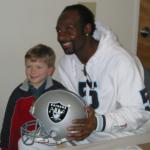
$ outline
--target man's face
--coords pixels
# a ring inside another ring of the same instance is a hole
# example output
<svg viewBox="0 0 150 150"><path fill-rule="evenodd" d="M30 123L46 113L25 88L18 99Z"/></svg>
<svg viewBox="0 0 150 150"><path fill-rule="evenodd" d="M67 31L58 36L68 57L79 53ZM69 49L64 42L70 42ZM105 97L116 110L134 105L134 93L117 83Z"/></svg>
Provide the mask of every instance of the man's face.
<svg viewBox="0 0 150 150"><path fill-rule="evenodd" d="M69 54L78 53L82 48L83 43L84 39L84 36L83 29L81 29L80 21L80 17L77 11L69 10L70 11L66 11L62 14L61 15L58 20L56 28L57 34L57 39L60 44L62 47L65 53L65 54Z"/></svg>

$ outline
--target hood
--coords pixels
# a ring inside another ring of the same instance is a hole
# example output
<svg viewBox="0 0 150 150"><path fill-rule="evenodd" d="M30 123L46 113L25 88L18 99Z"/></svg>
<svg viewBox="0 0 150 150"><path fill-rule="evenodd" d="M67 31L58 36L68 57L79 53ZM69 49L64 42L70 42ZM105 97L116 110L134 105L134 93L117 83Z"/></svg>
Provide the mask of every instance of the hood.
<svg viewBox="0 0 150 150"><path fill-rule="evenodd" d="M93 34L93 37L97 40L99 41L102 37L106 37L107 36L111 37L114 41L117 41L117 37L116 36L111 30L108 26L104 26L101 22L97 21L95 22L96 28L96 29Z"/></svg>

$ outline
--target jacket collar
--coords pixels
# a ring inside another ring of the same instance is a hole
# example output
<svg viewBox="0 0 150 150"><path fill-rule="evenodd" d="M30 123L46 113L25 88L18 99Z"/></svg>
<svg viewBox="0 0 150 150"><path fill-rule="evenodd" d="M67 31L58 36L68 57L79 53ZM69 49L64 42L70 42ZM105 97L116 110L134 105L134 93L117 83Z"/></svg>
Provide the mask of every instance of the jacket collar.
<svg viewBox="0 0 150 150"><path fill-rule="evenodd" d="M20 87L20 89L24 91L28 91L29 89L29 84L27 78L22 84ZM52 85L53 87L53 81L51 76L50 75L47 79L46 83L45 90L51 87Z"/></svg>

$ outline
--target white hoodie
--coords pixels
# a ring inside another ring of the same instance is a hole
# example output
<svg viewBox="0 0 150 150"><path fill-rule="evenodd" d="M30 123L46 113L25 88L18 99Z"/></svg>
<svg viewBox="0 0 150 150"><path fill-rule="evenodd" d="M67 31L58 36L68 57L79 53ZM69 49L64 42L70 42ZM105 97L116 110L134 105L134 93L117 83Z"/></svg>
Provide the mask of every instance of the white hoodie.
<svg viewBox="0 0 150 150"><path fill-rule="evenodd" d="M64 55L60 61L58 68L62 82L68 89L82 96L88 105L93 104L91 103L96 102L96 106L95 110L97 119L97 127L96 132L101 134L102 132L109 134L122 133L129 134L134 132L144 124L150 117L149 111L146 111L145 108L150 108L150 105L148 101L147 93L145 89L144 82L143 69L141 64L138 59L133 58L128 52L121 47L113 33L100 24L97 24L97 29L94 34L94 38L100 41L97 50L93 56L89 60L86 65L87 77L85 76L83 72L84 66L79 60L76 55ZM91 89L86 83L86 78L92 82Z"/></svg>

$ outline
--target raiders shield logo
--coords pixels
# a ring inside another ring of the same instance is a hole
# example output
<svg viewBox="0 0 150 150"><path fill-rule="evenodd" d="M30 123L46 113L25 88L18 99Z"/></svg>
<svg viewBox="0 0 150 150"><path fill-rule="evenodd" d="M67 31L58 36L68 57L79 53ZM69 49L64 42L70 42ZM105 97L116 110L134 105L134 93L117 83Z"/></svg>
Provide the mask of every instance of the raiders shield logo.
<svg viewBox="0 0 150 150"><path fill-rule="evenodd" d="M67 113L68 109L68 107L63 105L60 103L49 103L48 110L48 114L50 119L55 123L57 123L63 120L65 117Z"/></svg>

